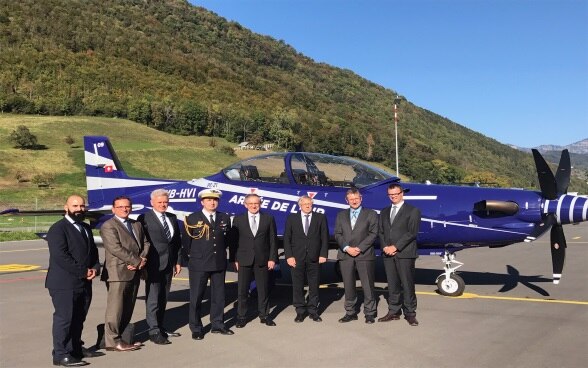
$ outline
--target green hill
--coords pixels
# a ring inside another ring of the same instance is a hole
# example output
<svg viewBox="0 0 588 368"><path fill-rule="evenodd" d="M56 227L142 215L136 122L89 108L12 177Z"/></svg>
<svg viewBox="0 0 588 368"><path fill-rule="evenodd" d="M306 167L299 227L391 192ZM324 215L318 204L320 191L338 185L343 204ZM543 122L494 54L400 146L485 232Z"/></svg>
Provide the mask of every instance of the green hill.
<svg viewBox="0 0 588 368"><path fill-rule="evenodd" d="M394 167L393 101L397 91L388 90L358 76L350 71L315 62L282 41L256 34L211 12L179 0L145 1L72 0L22 1L0 0L0 107L0 111L27 114L101 116L133 120L146 126L174 134L224 137L229 141L272 142L286 149L298 149L353 156ZM404 99L400 107L400 171L416 181L429 180L442 183L479 181L508 186L535 187L537 180L531 156L518 151L421 108ZM115 120L104 119L105 128ZM136 142L142 150L141 140Z"/></svg>

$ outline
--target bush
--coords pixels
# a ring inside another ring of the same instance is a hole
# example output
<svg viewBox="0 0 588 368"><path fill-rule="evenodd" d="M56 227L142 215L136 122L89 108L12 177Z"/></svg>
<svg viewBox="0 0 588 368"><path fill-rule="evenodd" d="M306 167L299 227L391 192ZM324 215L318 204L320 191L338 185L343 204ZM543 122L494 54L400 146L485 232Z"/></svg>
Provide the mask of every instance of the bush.
<svg viewBox="0 0 588 368"><path fill-rule="evenodd" d="M216 147L217 150L222 153L231 156L236 156L236 154L233 148L228 146L222 145L224 146L220 146Z"/></svg>
<svg viewBox="0 0 588 368"><path fill-rule="evenodd" d="M10 135L9 140L15 144L15 148L26 149L34 149L38 147L37 139L35 135L32 134L26 126L20 124Z"/></svg>

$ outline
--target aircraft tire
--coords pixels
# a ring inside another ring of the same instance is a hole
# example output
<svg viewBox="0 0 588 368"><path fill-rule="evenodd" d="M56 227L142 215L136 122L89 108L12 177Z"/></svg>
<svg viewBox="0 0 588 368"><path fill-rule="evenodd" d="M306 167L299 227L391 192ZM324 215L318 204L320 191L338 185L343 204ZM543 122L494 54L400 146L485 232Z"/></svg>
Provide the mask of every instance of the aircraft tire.
<svg viewBox="0 0 588 368"><path fill-rule="evenodd" d="M465 289L465 283L463 279L457 275L453 274L450 276L450 280L446 280L446 279L442 274L437 280L437 284L438 290L441 295L447 296L451 296L453 297L462 295Z"/></svg>

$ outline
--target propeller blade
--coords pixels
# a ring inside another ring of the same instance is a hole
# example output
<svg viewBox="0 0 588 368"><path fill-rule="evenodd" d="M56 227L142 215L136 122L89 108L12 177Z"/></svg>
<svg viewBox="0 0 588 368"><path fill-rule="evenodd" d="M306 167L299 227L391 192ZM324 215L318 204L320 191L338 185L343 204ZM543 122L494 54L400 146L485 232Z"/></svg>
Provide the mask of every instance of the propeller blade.
<svg viewBox="0 0 588 368"><path fill-rule="evenodd" d="M557 198L557 187L556 180L552 172L547 163L541 154L536 149L532 149L532 151L538 176L540 186L543 197L547 199L552 200Z"/></svg>
<svg viewBox="0 0 588 368"><path fill-rule="evenodd" d="M553 284L559 284L561 277L564 265L565 257L565 249L567 246L565 236L563 230L563 226L560 224L554 224L551 229L550 237L551 243L552 264L553 268Z"/></svg>
<svg viewBox="0 0 588 368"><path fill-rule="evenodd" d="M571 168L570 156L568 150L563 150L561 155L559 165L555 177L557 188L557 195L566 194L570 182Z"/></svg>

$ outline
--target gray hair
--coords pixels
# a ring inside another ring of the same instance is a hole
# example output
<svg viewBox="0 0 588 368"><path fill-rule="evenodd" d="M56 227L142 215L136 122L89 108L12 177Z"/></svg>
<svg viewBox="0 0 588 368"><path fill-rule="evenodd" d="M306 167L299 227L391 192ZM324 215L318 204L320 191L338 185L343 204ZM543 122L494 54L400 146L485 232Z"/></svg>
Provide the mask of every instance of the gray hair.
<svg viewBox="0 0 588 368"><path fill-rule="evenodd" d="M309 196L307 195L303 195L301 196L300 196L298 200L298 202L299 206L301 202L306 199L310 200L311 204L313 203L313 199Z"/></svg>
<svg viewBox="0 0 588 368"><path fill-rule="evenodd" d="M169 193L167 190L163 189L157 189L153 191L152 190L150 197L152 199L156 198L157 197L164 196L169 198Z"/></svg>

